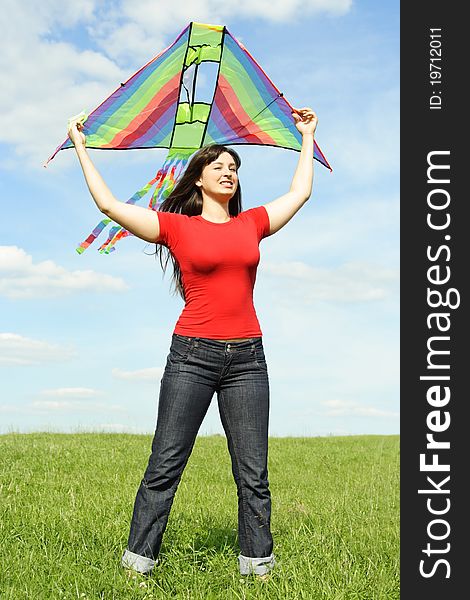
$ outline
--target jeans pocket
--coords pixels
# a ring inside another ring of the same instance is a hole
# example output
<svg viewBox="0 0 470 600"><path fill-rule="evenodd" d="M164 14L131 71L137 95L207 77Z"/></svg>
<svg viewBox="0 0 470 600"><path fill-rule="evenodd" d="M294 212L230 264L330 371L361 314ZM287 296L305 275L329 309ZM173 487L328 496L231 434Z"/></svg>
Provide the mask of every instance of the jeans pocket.
<svg viewBox="0 0 470 600"><path fill-rule="evenodd" d="M186 338L182 336L174 336L171 344L170 351L168 356L168 360L172 363L176 364L180 364L184 363L188 360L192 350L194 343L193 338Z"/></svg>
<svg viewBox="0 0 470 600"><path fill-rule="evenodd" d="M263 346L261 345L256 344L254 347L255 362L260 369L264 371L267 371L267 365L264 352Z"/></svg>

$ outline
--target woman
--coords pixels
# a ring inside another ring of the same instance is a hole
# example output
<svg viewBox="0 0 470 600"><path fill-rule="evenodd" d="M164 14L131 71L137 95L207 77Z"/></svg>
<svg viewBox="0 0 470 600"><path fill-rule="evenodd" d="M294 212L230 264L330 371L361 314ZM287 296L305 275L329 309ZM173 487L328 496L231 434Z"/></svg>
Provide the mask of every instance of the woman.
<svg viewBox="0 0 470 600"><path fill-rule="evenodd" d="M175 285L185 300L185 306L175 328L160 391L157 424L148 465L137 493L127 547L122 558L122 565L140 573L150 573L156 563L175 492L213 394L217 392L220 416L227 438L238 495L238 512L239 566L241 574L266 575L274 566L273 543L270 528L271 504L267 473L269 386L260 328L253 304L253 289L259 257L259 241L282 228L309 198L312 191L314 138L318 118L310 108L303 108L292 114L302 137L302 147L290 190L282 196L262 206L242 212L238 170L241 161L234 151L223 146L207 146L196 153L176 187L157 212L116 200L97 171L87 153L81 124L74 122L70 125L69 136L74 145L90 192L99 210L138 237L165 247L173 263Z"/></svg>

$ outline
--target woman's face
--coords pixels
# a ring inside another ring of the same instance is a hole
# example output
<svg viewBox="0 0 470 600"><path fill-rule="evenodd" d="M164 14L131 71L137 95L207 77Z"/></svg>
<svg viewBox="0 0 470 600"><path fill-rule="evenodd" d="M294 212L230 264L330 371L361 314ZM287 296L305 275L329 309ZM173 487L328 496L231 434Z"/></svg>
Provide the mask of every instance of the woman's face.
<svg viewBox="0 0 470 600"><path fill-rule="evenodd" d="M224 202L230 200L235 193L238 185L238 180L237 167L234 158L227 152L223 152L215 160L204 167L200 177L195 183L201 190L205 194L213 198Z"/></svg>

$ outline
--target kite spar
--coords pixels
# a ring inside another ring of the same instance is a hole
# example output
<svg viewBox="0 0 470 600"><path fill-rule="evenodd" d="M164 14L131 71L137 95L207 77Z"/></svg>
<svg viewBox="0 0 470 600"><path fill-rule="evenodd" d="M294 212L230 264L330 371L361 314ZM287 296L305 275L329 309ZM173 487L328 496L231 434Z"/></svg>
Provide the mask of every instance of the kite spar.
<svg viewBox="0 0 470 600"><path fill-rule="evenodd" d="M126 202L135 204L155 185L148 207L155 210L170 193L192 154L201 147L210 144L235 145L265 145L300 151L302 138L295 126L292 107L245 48L224 26L203 24L192 22L183 30L172 44L139 70L116 90L88 116L83 128L88 148L117 150L155 148L168 148L169 152L157 175ZM217 79L211 103L196 100L196 91L199 65L206 61L218 64ZM98 248L101 253L110 253L118 240L130 234L118 224L110 228L107 240ZM104 218L76 250L81 254L112 221ZM331 170L329 163L315 141L314 158ZM61 150L74 147L68 138L55 151L47 163Z"/></svg>

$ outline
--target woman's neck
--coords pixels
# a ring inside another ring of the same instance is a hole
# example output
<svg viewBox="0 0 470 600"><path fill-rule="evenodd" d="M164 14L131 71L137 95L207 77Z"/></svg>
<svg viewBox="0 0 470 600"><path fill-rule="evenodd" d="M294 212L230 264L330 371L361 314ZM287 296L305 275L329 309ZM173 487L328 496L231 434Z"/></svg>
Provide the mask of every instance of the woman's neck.
<svg viewBox="0 0 470 600"><path fill-rule="evenodd" d="M201 216L206 219L218 223L222 223L227 221L230 219L229 208L228 210L229 201L221 203L206 196L203 200L203 206Z"/></svg>

